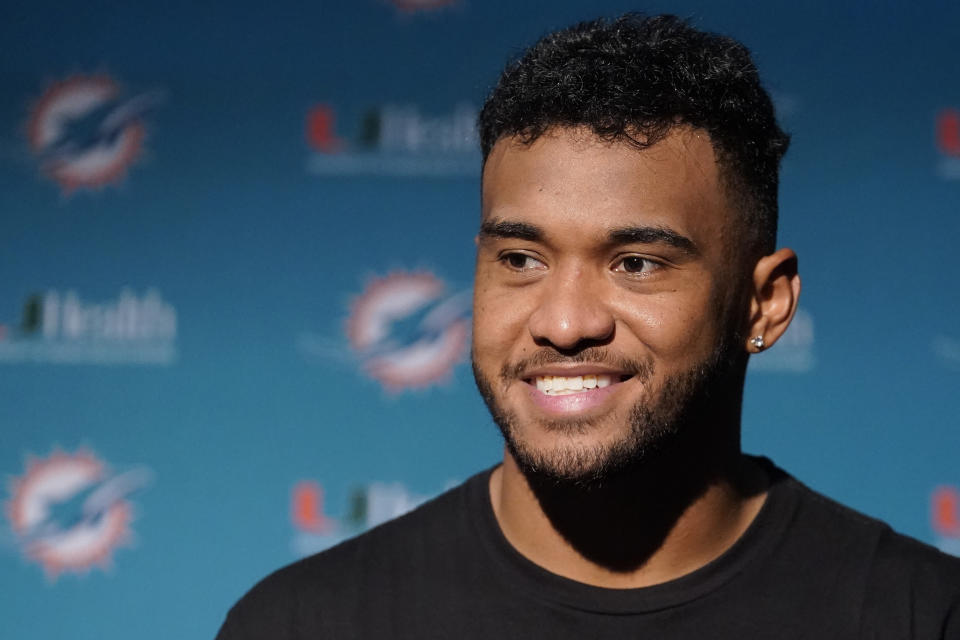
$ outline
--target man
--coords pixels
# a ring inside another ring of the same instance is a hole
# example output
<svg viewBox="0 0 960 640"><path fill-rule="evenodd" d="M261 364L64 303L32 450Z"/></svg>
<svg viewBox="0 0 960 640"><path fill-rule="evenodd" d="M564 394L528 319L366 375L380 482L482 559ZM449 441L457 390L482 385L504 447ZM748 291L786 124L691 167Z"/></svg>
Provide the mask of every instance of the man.
<svg viewBox="0 0 960 640"><path fill-rule="evenodd" d="M506 441L503 463L398 520L269 576L234 607L218 637L235 638L960 638L960 562L816 494L764 460L741 455L739 437L741 399L748 356L771 346L784 333L795 311L800 290L796 255L788 249L775 250L778 166L787 144L746 49L730 39L694 30L676 18L627 16L612 22L594 21L546 36L506 70L484 106L479 123L484 160L475 285L473 363L477 384Z"/></svg>

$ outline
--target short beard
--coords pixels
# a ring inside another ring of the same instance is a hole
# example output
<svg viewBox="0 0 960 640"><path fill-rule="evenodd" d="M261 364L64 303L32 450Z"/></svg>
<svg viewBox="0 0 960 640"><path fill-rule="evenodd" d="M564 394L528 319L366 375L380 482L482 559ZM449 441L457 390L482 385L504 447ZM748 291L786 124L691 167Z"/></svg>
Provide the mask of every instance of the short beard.
<svg viewBox="0 0 960 640"><path fill-rule="evenodd" d="M503 436L508 450L522 472L531 480L584 489L598 488L624 473L635 471L665 457L673 459L680 457L699 464L725 455L730 447L739 450L738 426L740 401L738 385L742 385L744 361L732 347L736 338L723 341L705 361L687 370L667 378L655 397L641 400L633 406L627 419L630 429L618 441L587 446L567 446L546 450L534 449L524 438L516 416L498 403L491 383L473 362L474 376L478 389ZM591 422L558 420L545 424L546 429L559 435L585 433L592 428ZM548 362L567 361L611 362L598 350L564 359L554 352L539 352L540 360ZM503 385L521 383L516 373L521 366L505 366L500 376ZM630 367L642 381L652 378L653 363L645 362ZM731 419L736 425L722 424ZM722 406L732 402L735 406Z"/></svg>

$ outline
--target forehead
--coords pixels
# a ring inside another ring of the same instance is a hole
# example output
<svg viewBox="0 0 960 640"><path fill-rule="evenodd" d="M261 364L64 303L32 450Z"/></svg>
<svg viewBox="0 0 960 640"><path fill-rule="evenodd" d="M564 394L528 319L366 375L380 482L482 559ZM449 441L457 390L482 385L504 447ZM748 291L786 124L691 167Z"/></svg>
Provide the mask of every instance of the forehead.
<svg viewBox="0 0 960 640"><path fill-rule="evenodd" d="M483 215L485 220L523 221L542 227L546 237L572 231L586 238L594 231L603 236L606 229L635 225L667 227L691 238L700 246L724 243L731 230L732 215L722 185L713 148L706 132L688 127L677 127L655 145L641 150L627 143L602 141L588 130L577 128L560 128L549 131L531 144L524 144L512 138L501 139L492 149L484 168L483 181Z"/></svg>

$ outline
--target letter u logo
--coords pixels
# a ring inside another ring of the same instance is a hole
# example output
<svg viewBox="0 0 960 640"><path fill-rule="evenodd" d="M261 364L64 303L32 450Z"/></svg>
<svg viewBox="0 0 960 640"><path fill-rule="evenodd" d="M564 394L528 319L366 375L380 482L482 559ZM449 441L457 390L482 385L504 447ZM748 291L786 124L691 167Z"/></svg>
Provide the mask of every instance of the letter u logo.
<svg viewBox="0 0 960 640"><path fill-rule="evenodd" d="M329 518L323 514L323 491L318 483L307 481L302 481L295 486L292 493L291 508L291 514L294 525L300 530L318 533L325 533L332 527Z"/></svg>
<svg viewBox="0 0 960 640"><path fill-rule="evenodd" d="M939 114L937 124L937 133L938 145L941 151L946 154L956 156L960 156L960 110L954 109L945 109Z"/></svg>
<svg viewBox="0 0 960 640"><path fill-rule="evenodd" d="M932 497L932 522L934 530L941 535L951 537L960 537L960 491L953 487L944 486L936 489Z"/></svg>

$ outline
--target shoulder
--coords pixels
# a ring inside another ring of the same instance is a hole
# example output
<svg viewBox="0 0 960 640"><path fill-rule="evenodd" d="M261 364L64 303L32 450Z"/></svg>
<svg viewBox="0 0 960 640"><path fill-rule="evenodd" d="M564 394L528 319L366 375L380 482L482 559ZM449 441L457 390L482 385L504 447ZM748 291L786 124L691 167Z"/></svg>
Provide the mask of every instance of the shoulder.
<svg viewBox="0 0 960 640"><path fill-rule="evenodd" d="M907 574L939 580L952 578L954 588L960 588L960 558L946 554L934 547L897 532L884 522L848 507L809 488L793 478L788 478L786 482L797 497L797 529L825 541L831 541L850 552L850 544L861 551L860 555L868 559L870 571L879 576L891 576L895 574Z"/></svg>
<svg viewBox="0 0 960 640"><path fill-rule="evenodd" d="M788 490L797 493L796 519L790 529L807 549L805 556L833 574L833 583L844 584L849 605L859 610L860 626L866 638L960 638L960 558L948 555L931 546L896 532L886 523L845 506L810 489L793 479L787 479Z"/></svg>
<svg viewBox="0 0 960 640"><path fill-rule="evenodd" d="M887 527L879 539L868 576L867 594L864 604L864 627L869 629L878 637L927 638L960 638L960 558L948 555L929 545L895 532Z"/></svg>
<svg viewBox="0 0 960 640"><path fill-rule="evenodd" d="M903 571L909 568L926 575L927 571L956 576L960 575L960 558L946 554L932 546L897 532L881 520L864 514L810 489L796 480L790 479L800 497L799 502L806 515L825 529L820 530L821 535L833 535L855 539L862 545L867 542L871 543L868 547L874 569L879 572ZM960 587L960 582L954 585Z"/></svg>
<svg viewBox="0 0 960 640"><path fill-rule="evenodd" d="M456 546L465 546L464 535L468 529L468 493L490 473L484 472L431 500L416 509L324 551L293 563L274 572L260 581L238 601L230 611L219 638L226 640L267 637L281 639L303 637L304 631L330 627L330 616L343 617L346 608L362 605L362 595L373 593L388 593L401 588L411 575L417 575L447 562L443 554L454 555ZM243 629L244 633L228 634L227 629ZM279 630L296 629L285 635Z"/></svg>
<svg viewBox="0 0 960 640"><path fill-rule="evenodd" d="M804 523L815 525L819 534L839 538L854 538L862 544L868 541L876 542L884 531L890 527L882 521L851 508L814 490L789 475L784 481L785 487L797 497L798 514Z"/></svg>

